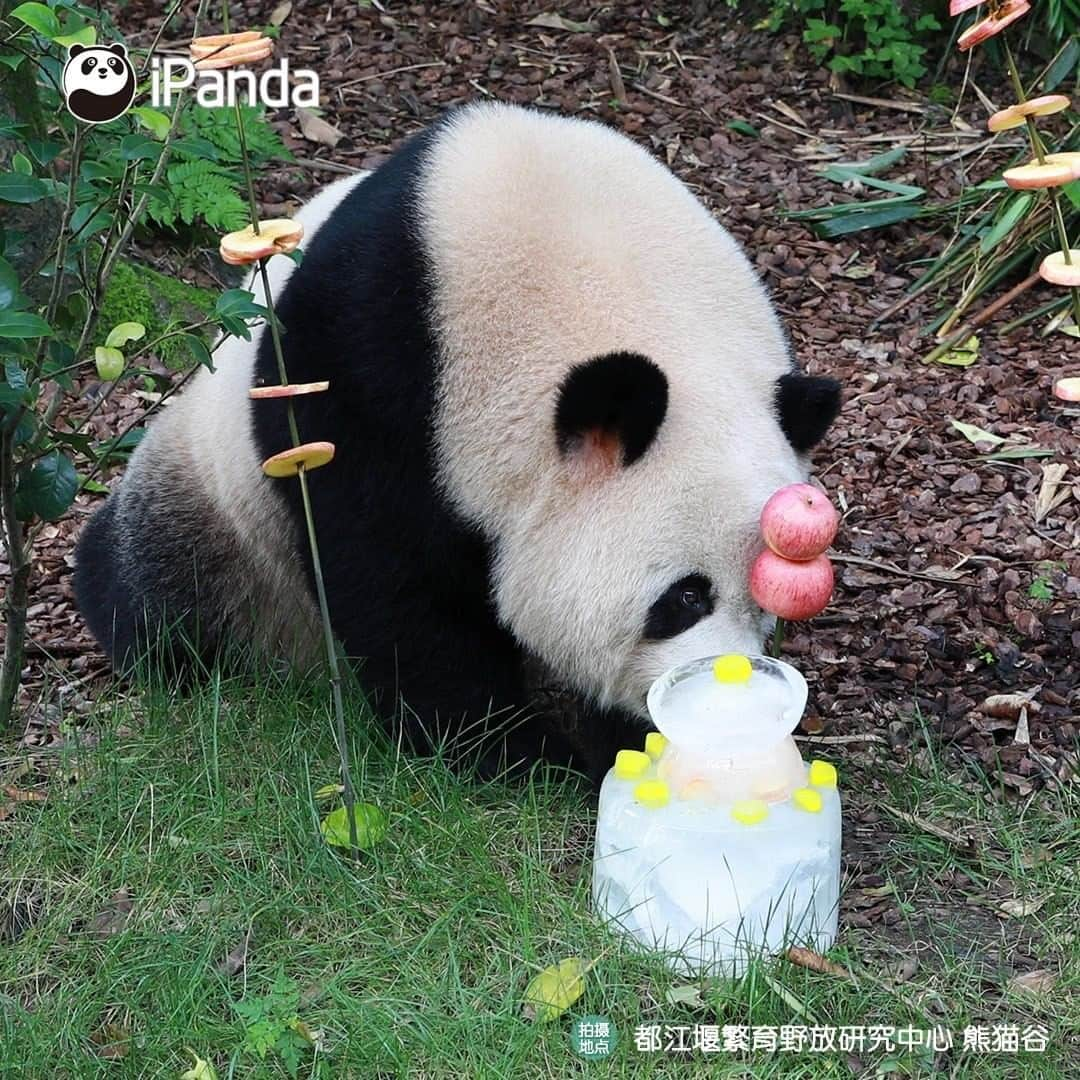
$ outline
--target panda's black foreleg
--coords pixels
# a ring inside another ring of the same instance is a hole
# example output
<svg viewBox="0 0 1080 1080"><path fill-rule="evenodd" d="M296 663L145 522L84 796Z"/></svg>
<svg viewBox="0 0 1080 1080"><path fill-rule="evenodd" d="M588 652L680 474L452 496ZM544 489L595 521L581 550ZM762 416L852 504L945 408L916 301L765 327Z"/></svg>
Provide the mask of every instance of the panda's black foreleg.
<svg viewBox="0 0 1080 1080"><path fill-rule="evenodd" d="M374 695L377 710L409 750L423 754L438 753L462 772L473 771L484 778L525 775L536 761L581 768L580 759L564 736L532 701L524 680L522 654L510 636L495 625L485 626L459 619L449 622L444 614L410 620L409 630L398 635L393 655L381 656L373 649L359 665L359 680ZM346 637L348 652L363 652L355 647Z"/></svg>

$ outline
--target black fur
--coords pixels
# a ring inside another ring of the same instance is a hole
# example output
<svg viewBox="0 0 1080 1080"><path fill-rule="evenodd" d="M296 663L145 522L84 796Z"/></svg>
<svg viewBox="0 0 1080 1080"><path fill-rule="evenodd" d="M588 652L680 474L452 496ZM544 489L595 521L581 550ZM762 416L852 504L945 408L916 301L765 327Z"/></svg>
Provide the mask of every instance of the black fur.
<svg viewBox="0 0 1080 1080"><path fill-rule="evenodd" d="M636 353L620 352L598 357L572 367L562 386L557 404L555 428L559 451L565 454L587 433L595 431L617 438L621 447L623 466L630 466L643 455L653 440L665 417L668 403L668 384L665 374L650 360Z"/></svg>
<svg viewBox="0 0 1080 1080"><path fill-rule="evenodd" d="M664 640L682 633L713 612L714 605L711 593L711 583L707 577L699 574L692 574L675 581L651 606L647 616L643 637L652 640Z"/></svg>
<svg viewBox="0 0 1080 1080"><path fill-rule="evenodd" d="M347 197L305 250L304 260L276 301L290 382L331 381L329 393L296 398L296 416L302 440L330 440L337 446L334 464L310 474L309 481L333 625L349 656L359 659L361 682L376 695L379 711L400 721L411 742L420 748L465 729L467 741L483 732L487 715L518 726L486 755L485 766L495 769L499 758L570 762L569 742L534 717L524 680L522 650L498 623L489 596L489 547L485 540L456 517L435 488L433 447L417 434L431 432L436 380L434 341L425 314L432 307L427 265L414 220L415 187L430 131L414 139ZM261 455L268 456L290 445L284 403L267 399L254 403L254 434ZM288 504L296 525L296 544L309 566L298 484L267 480ZM264 333L257 358L258 381L278 382L271 338ZM594 762L578 759L579 766L600 776L615 750L597 745ZM396 708L399 695L405 705L403 717Z"/></svg>
<svg viewBox="0 0 1080 1080"><path fill-rule="evenodd" d="M776 404L782 430L793 448L800 453L808 451L821 440L840 410L841 402L839 383L832 379L794 372L783 376L777 381Z"/></svg>

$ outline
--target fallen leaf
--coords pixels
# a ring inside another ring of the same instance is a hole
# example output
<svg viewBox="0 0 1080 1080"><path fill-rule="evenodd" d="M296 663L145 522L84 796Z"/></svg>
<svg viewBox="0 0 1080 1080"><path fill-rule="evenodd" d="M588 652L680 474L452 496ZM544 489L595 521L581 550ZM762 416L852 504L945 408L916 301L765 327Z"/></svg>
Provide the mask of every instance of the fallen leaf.
<svg viewBox="0 0 1080 1080"><path fill-rule="evenodd" d="M98 912L89 923L86 933L90 938L104 939L121 932L124 928L133 908L133 904L128 890L125 885L115 892L107 905Z"/></svg>
<svg viewBox="0 0 1080 1080"><path fill-rule="evenodd" d="M314 792L314 798L318 801L325 801L343 794L344 790L344 786L339 783L325 785Z"/></svg>
<svg viewBox="0 0 1080 1080"><path fill-rule="evenodd" d="M669 988L665 995L666 1003L673 1005L683 1005L692 1008L705 1008L706 1004L701 997L700 987L692 984L687 984Z"/></svg>
<svg viewBox="0 0 1080 1080"><path fill-rule="evenodd" d="M130 1032L122 1025L115 1022L109 1022L89 1035L90 1042L94 1046L96 1055L100 1058L108 1060L117 1060L126 1057L130 1049Z"/></svg>
<svg viewBox="0 0 1080 1080"><path fill-rule="evenodd" d="M579 957L571 957L541 971L529 983L523 996L523 1011L528 1018L541 1022L546 1022L557 1018L581 997L585 989L585 975L590 966Z"/></svg>
<svg viewBox="0 0 1080 1080"><path fill-rule="evenodd" d="M353 808L357 839L356 845L359 849L368 850L376 845L384 838L386 831L386 815L377 806L367 803L356 803ZM342 806L328 814L322 821L320 825L321 832L328 843L334 846L348 848L352 847L347 808Z"/></svg>
<svg viewBox="0 0 1080 1080"><path fill-rule="evenodd" d="M249 929L240 941L218 965L217 969L219 973L227 977L231 977L242 971L246 961L251 934Z"/></svg>
<svg viewBox="0 0 1080 1080"><path fill-rule="evenodd" d="M344 137L344 133L310 109L298 107L296 113L302 135L307 140L325 145L332 148Z"/></svg>
<svg viewBox="0 0 1080 1080"><path fill-rule="evenodd" d="M614 98L623 106L628 105L628 98L618 62L613 49L608 48L609 80Z"/></svg>
<svg viewBox="0 0 1080 1080"><path fill-rule="evenodd" d="M579 22L567 19L556 13L542 13L527 21L524 25L576 33L587 33L594 32L597 28L595 23L589 22Z"/></svg>
<svg viewBox="0 0 1080 1080"><path fill-rule="evenodd" d="M1003 902L998 909L1000 913L1012 918L1022 918L1038 912L1048 900L1048 896L1025 899L1010 899Z"/></svg>
<svg viewBox="0 0 1080 1080"><path fill-rule="evenodd" d="M1031 869L1037 866L1050 861L1052 858L1052 853L1045 847L1041 845L1037 845L1023 852L1019 857L1019 864L1026 869Z"/></svg>
<svg viewBox="0 0 1080 1080"><path fill-rule="evenodd" d="M852 978L851 972L842 966L831 961L815 951L805 948L792 946L788 948L785 954L788 961L793 964L822 974L829 974L847 978Z"/></svg>
<svg viewBox="0 0 1080 1080"><path fill-rule="evenodd" d="M289 16L293 6L291 0L285 0L285 2L279 3L273 10L269 19L269 25L276 27L282 25Z"/></svg>
<svg viewBox="0 0 1080 1080"><path fill-rule="evenodd" d="M1047 993L1053 989L1056 983L1056 975L1051 971L1044 969L1037 969L1015 976L1008 981L1007 988L1028 994L1039 995Z"/></svg>
<svg viewBox="0 0 1080 1080"><path fill-rule="evenodd" d="M1016 720L1019 716L1021 710L1026 708L1030 714L1039 713L1041 706L1033 699L1042 686L1038 686L1028 691L1005 694L997 694L988 696L978 707L978 711L987 716L1012 720Z"/></svg>
<svg viewBox="0 0 1080 1080"><path fill-rule="evenodd" d="M1035 513L1035 524L1040 523L1049 513L1068 499L1071 494L1071 487L1064 481L1069 469L1066 465L1058 463L1042 465L1042 480L1036 500Z"/></svg>
<svg viewBox="0 0 1080 1080"><path fill-rule="evenodd" d="M980 428L948 417L949 425L961 434L978 448L982 449L987 446L994 446L1003 444L1006 440L1002 437Z"/></svg>
<svg viewBox="0 0 1080 1080"><path fill-rule="evenodd" d="M798 998L795 994L782 984L772 978L767 972L761 971L760 976L767 986L791 1009L799 1016L805 1018L811 1025L819 1026L819 1020L803 1001Z"/></svg>
<svg viewBox="0 0 1080 1080"><path fill-rule="evenodd" d="M190 1048L185 1048L186 1053L193 1059L193 1067L181 1074L180 1080L217 1080L217 1074L213 1065L200 1057Z"/></svg>
<svg viewBox="0 0 1080 1080"><path fill-rule="evenodd" d="M863 888L861 891L867 896L878 898L894 894L895 892L895 886L891 881L880 886Z"/></svg>
<svg viewBox="0 0 1080 1080"><path fill-rule="evenodd" d="M915 974L918 969L918 960L916 956L911 955L898 963L890 972L891 978L893 985L898 985L908 981Z"/></svg>
<svg viewBox="0 0 1080 1080"><path fill-rule="evenodd" d="M979 339L977 335L972 335L962 344L956 346L936 358L936 362L949 366L967 367L973 365L978 357L979 347Z"/></svg>

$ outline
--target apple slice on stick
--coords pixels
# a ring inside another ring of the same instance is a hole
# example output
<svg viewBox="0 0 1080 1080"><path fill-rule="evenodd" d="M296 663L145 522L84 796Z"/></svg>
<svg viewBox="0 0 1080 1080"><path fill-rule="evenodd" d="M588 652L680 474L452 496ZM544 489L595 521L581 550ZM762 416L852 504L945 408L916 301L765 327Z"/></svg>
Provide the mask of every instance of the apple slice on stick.
<svg viewBox="0 0 1080 1080"><path fill-rule="evenodd" d="M957 40L957 47L960 52L966 51L999 33L1030 10L1030 4L1025 0L1011 0L999 9L995 15L991 15L974 24L961 34Z"/></svg>
<svg viewBox="0 0 1080 1080"><path fill-rule="evenodd" d="M332 442L312 442L280 452L262 462L262 470L268 477L279 478L295 476L301 468L308 471L325 465L333 459L335 448Z"/></svg>
<svg viewBox="0 0 1080 1080"><path fill-rule="evenodd" d="M256 400L285 398L327 391L329 385L328 381L317 382L253 387L249 389L249 397Z"/></svg>
<svg viewBox="0 0 1080 1080"><path fill-rule="evenodd" d="M231 265L243 265L274 254L291 252L297 247L303 236L303 226L294 220L285 218L259 221L259 230L257 234L252 225L225 235L221 240L219 250L222 260Z"/></svg>
<svg viewBox="0 0 1080 1080"><path fill-rule="evenodd" d="M1063 400L1071 402L1080 402L1080 377L1074 376L1060 379L1055 383L1054 390L1055 396Z"/></svg>
<svg viewBox="0 0 1080 1080"><path fill-rule="evenodd" d="M1069 106L1071 100L1064 95L1054 94L1031 99L1025 102L1012 105L993 114L988 120L987 127L992 132L998 132L1021 126L1028 116L1041 116L1050 115L1063 110Z"/></svg>
<svg viewBox="0 0 1080 1080"><path fill-rule="evenodd" d="M1067 263L1064 251L1053 252L1046 256L1039 267L1039 274L1045 280L1051 283L1063 286L1076 288L1080 287L1080 249L1069 249L1069 260Z"/></svg>
<svg viewBox="0 0 1080 1080"><path fill-rule="evenodd" d="M1009 187L1022 190L1056 187L1069 183L1074 179L1080 178L1080 154L1058 153L1045 155L1045 162L1041 163L1036 160L1005 170L1002 176ZM1069 160L1075 156L1075 161Z"/></svg>
<svg viewBox="0 0 1080 1080"><path fill-rule="evenodd" d="M194 66L198 71L224 69L245 64L258 62L269 57L273 51L273 43L271 39L261 39L249 43L227 46L219 50L211 50L210 54L199 59L195 54L196 47L192 46L192 56L195 61Z"/></svg>
<svg viewBox="0 0 1080 1080"><path fill-rule="evenodd" d="M233 44L253 42L263 37L262 31L247 31L209 35L203 35L192 39L191 46L198 46L213 49Z"/></svg>

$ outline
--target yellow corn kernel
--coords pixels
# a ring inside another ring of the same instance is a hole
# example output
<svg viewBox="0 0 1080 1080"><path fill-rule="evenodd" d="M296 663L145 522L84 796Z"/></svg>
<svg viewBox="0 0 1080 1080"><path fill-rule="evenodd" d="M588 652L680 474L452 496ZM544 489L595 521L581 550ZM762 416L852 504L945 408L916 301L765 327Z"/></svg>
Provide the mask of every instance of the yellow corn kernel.
<svg viewBox="0 0 1080 1080"><path fill-rule="evenodd" d="M817 813L821 811L822 807L822 799L821 795L817 790L807 787L803 787L794 791L792 798L796 806L805 811L813 813Z"/></svg>
<svg viewBox="0 0 1080 1080"><path fill-rule="evenodd" d="M615 775L622 779L636 779L642 776L651 763L650 757L645 753L631 749L622 749L617 752L614 767Z"/></svg>
<svg viewBox="0 0 1080 1080"><path fill-rule="evenodd" d="M656 760L660 757L668 743L668 739L664 735L659 732L649 732L645 738L645 751L651 759Z"/></svg>
<svg viewBox="0 0 1080 1080"><path fill-rule="evenodd" d="M752 672L752 666L747 656L740 654L727 654L717 658L713 665L713 675L718 682L731 684L747 682L751 678Z"/></svg>
<svg viewBox="0 0 1080 1080"><path fill-rule="evenodd" d="M733 804L731 811L731 816L740 823L750 825L763 821L768 816L768 807L764 801L756 799L738 801Z"/></svg>
<svg viewBox="0 0 1080 1080"><path fill-rule="evenodd" d="M837 770L831 763L821 760L812 760L809 769L809 782L816 787L825 788L837 788Z"/></svg>
<svg viewBox="0 0 1080 1080"><path fill-rule="evenodd" d="M670 788L665 782L657 780L646 780L638 784L634 790L634 795L637 801L650 808L659 808L665 806L670 800Z"/></svg>

